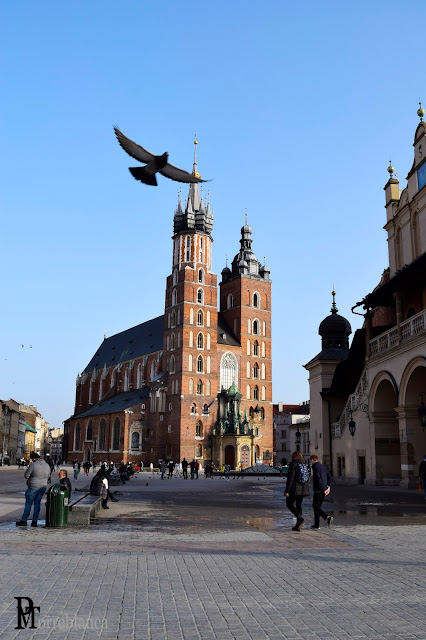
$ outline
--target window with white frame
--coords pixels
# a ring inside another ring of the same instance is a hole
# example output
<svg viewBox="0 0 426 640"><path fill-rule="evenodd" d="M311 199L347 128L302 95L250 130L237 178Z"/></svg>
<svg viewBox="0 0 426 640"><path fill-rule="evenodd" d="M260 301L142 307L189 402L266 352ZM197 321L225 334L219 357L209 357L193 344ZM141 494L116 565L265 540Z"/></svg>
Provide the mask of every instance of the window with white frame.
<svg viewBox="0 0 426 640"><path fill-rule="evenodd" d="M204 349L204 338L202 333L200 331L197 336L197 349Z"/></svg>
<svg viewBox="0 0 426 640"><path fill-rule="evenodd" d="M197 359L197 372L202 373L203 373L204 369L204 363L203 358L200 354Z"/></svg>
<svg viewBox="0 0 426 640"><path fill-rule="evenodd" d="M220 363L220 389L229 389L233 382L238 382L238 366L237 359L234 354L228 351L223 354Z"/></svg>
<svg viewBox="0 0 426 640"><path fill-rule="evenodd" d="M200 287L197 292L197 300L198 304L203 304L203 291Z"/></svg>
<svg viewBox="0 0 426 640"><path fill-rule="evenodd" d="M200 309L197 314L197 326L203 327L204 316L203 311Z"/></svg>

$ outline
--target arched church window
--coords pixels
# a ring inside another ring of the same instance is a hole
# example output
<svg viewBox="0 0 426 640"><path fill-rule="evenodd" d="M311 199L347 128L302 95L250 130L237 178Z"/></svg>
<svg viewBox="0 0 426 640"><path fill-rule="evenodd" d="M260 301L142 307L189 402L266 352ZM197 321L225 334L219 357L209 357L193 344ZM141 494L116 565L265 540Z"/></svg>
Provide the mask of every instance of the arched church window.
<svg viewBox="0 0 426 640"><path fill-rule="evenodd" d="M176 313L174 309L173 308L171 315L171 326L173 329L176 325Z"/></svg>
<svg viewBox="0 0 426 640"><path fill-rule="evenodd" d="M93 437L93 425L92 420L90 420L87 426L86 435L86 440L88 441L92 441Z"/></svg>
<svg viewBox="0 0 426 640"><path fill-rule="evenodd" d="M170 345L172 352L175 348L175 335L173 332L171 335Z"/></svg>
<svg viewBox="0 0 426 640"><path fill-rule="evenodd" d="M204 338L202 333L200 332L197 337L197 348L199 349L203 349L204 347Z"/></svg>
<svg viewBox="0 0 426 640"><path fill-rule="evenodd" d="M143 364L139 363L137 369L137 388L141 388L142 384L142 365Z"/></svg>
<svg viewBox="0 0 426 640"><path fill-rule="evenodd" d="M200 354L197 359L197 372L202 373L203 373L204 369L204 365L203 358Z"/></svg>
<svg viewBox="0 0 426 640"><path fill-rule="evenodd" d="M202 310L200 309L197 314L197 326L198 326L202 327L203 325L204 315Z"/></svg>
<svg viewBox="0 0 426 640"><path fill-rule="evenodd" d="M249 410L249 417L253 419L254 415L254 408L251 406Z"/></svg>
<svg viewBox="0 0 426 640"><path fill-rule="evenodd" d="M198 304L203 304L203 291L202 289L198 289L197 294L197 300Z"/></svg>
<svg viewBox="0 0 426 640"><path fill-rule="evenodd" d="M252 326L253 330L253 334L258 335L260 334L260 324L258 320L253 320Z"/></svg>
<svg viewBox="0 0 426 640"><path fill-rule="evenodd" d="M190 260L190 251L191 241L189 236L187 236L186 241L186 262L189 262Z"/></svg>
<svg viewBox="0 0 426 640"><path fill-rule="evenodd" d="M203 437L203 425L201 421L197 421L196 428L196 436L199 437Z"/></svg>
<svg viewBox="0 0 426 640"><path fill-rule="evenodd" d="M258 308L259 308L260 304L260 297L258 293L256 291L253 295L253 307Z"/></svg>
<svg viewBox="0 0 426 640"><path fill-rule="evenodd" d="M173 354L170 359L170 373L174 373L175 371L175 358Z"/></svg>
<svg viewBox="0 0 426 640"><path fill-rule="evenodd" d="M253 377L254 379L258 379L259 377L259 367L257 363L255 363L253 367Z"/></svg>
<svg viewBox="0 0 426 640"><path fill-rule="evenodd" d="M173 289L172 294L172 304L173 306L177 304L177 290L175 289Z"/></svg>
<svg viewBox="0 0 426 640"><path fill-rule="evenodd" d="M128 369L126 369L124 375L124 385L123 389L124 391L128 391L129 389L129 373Z"/></svg>
<svg viewBox="0 0 426 640"><path fill-rule="evenodd" d="M256 385L253 390L253 398L254 400L258 400L259 398L259 389L257 385Z"/></svg>
<svg viewBox="0 0 426 640"><path fill-rule="evenodd" d="M194 392L194 382L192 378L189 381L189 393L191 396Z"/></svg>
<svg viewBox="0 0 426 640"><path fill-rule="evenodd" d="M76 451L80 450L81 431L80 427L80 423L77 423L74 434L74 451Z"/></svg>
<svg viewBox="0 0 426 640"><path fill-rule="evenodd" d="M154 359L151 364L151 375L150 379L151 381L156 377L157 373L157 363Z"/></svg>
<svg viewBox="0 0 426 640"><path fill-rule="evenodd" d="M113 425L112 440L112 449L115 450L119 450L119 446L120 426L120 422L119 418L116 418Z"/></svg>
<svg viewBox="0 0 426 640"><path fill-rule="evenodd" d="M197 385L197 390L196 388L197 395L203 395L203 384L201 380L198 380Z"/></svg>
<svg viewBox="0 0 426 640"><path fill-rule="evenodd" d="M198 444L196 446L196 452L195 457L198 458L202 458L202 445Z"/></svg>
<svg viewBox="0 0 426 640"><path fill-rule="evenodd" d="M234 298L232 294L229 294L227 297L227 307L228 309L233 308L234 304Z"/></svg>
<svg viewBox="0 0 426 640"><path fill-rule="evenodd" d="M191 407L191 414L196 414L197 412L197 408L195 403L193 403Z"/></svg>
<svg viewBox="0 0 426 640"><path fill-rule="evenodd" d="M104 451L106 448L106 423L104 419L101 419L100 425L99 428L99 433L98 450Z"/></svg>
<svg viewBox="0 0 426 640"><path fill-rule="evenodd" d="M208 404L204 404L203 409L203 414L205 415L209 415L209 409Z"/></svg>
<svg viewBox="0 0 426 640"><path fill-rule="evenodd" d="M203 283L204 281L204 271L203 269L199 269L198 274L198 281L199 283Z"/></svg>
<svg viewBox="0 0 426 640"><path fill-rule="evenodd" d="M221 359L220 364L220 389L229 389L233 382L238 383L238 365L237 360L234 354L228 351L229 352L224 353Z"/></svg>
<svg viewBox="0 0 426 640"><path fill-rule="evenodd" d="M178 274L177 270L174 270L173 275L173 285L177 285L178 281Z"/></svg>
<svg viewBox="0 0 426 640"><path fill-rule="evenodd" d="M259 354L259 342L256 340L253 345L253 354L254 356L258 356Z"/></svg>
<svg viewBox="0 0 426 640"><path fill-rule="evenodd" d="M204 240L201 236L200 241L200 257L199 261L202 262L204 262Z"/></svg>

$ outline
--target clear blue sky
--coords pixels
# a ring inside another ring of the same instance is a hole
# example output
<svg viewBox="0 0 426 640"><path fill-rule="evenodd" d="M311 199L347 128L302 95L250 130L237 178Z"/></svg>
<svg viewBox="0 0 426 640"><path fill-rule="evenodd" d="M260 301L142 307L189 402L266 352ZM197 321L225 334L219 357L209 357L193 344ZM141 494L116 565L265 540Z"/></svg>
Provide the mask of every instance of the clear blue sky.
<svg viewBox="0 0 426 640"><path fill-rule="evenodd" d="M170 162L191 170L194 132L198 134L198 168L204 177L215 178L208 186L215 215L213 267L217 275L237 251L246 208L258 259L266 257L273 281L273 324L274 400L295 403L308 399L307 372L301 367L320 350L319 323L330 312L332 287L336 288L338 309L357 329L363 319L350 313L350 308L376 285L387 262L383 187L390 156L403 185L411 163L419 95L426 101L423 39L417 27L425 22L425 5L387 1L349 3L270 1L163 2L113 1L38 2L3 0L0 9L0 144L1 269L2 297L0 320L0 396L36 405L51 425L59 426L73 411L76 374L86 366L107 331L108 336L163 313L165 280L171 269L172 221L179 185L161 177L157 189L137 183L127 171L132 161L119 147L111 129L115 123L129 136L156 153L170 152Z"/></svg>

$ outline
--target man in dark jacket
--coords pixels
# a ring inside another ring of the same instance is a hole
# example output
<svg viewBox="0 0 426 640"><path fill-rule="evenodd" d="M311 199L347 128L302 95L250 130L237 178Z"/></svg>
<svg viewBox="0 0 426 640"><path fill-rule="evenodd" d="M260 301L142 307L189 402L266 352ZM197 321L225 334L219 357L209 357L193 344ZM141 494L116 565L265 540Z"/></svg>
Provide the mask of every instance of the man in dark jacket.
<svg viewBox="0 0 426 640"><path fill-rule="evenodd" d="M68 497L69 501L71 500L72 488L72 486L70 480L68 479L67 472L66 470L60 470L58 476L60 484L64 485L68 491Z"/></svg>
<svg viewBox="0 0 426 640"><path fill-rule="evenodd" d="M321 506L325 496L330 493L331 475L328 469L318 460L318 456L312 455L310 459L312 465L313 487L313 499L314 521L314 525L311 526L312 529L320 529L320 517L327 521L328 528L331 528L333 521L333 517L324 512Z"/></svg>
<svg viewBox="0 0 426 640"><path fill-rule="evenodd" d="M299 465L303 465L303 454L299 451L297 451L292 454L292 461L289 466L288 470L286 487L284 493L286 500L286 505L296 518L296 525L291 529L299 532L304 522L302 515L302 502L304 497L309 495L309 482L300 483L297 478L300 477Z"/></svg>

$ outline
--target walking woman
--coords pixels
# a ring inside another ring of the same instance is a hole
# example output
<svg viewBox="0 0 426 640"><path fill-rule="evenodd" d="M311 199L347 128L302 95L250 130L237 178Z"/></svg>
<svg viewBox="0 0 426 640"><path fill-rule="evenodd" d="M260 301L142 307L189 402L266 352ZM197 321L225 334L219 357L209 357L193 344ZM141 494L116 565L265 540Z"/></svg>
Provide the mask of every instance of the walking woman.
<svg viewBox="0 0 426 640"><path fill-rule="evenodd" d="M284 493L286 500L286 505L296 518L296 524L291 530L299 532L304 522L302 515L302 502L304 497L309 495L309 474L306 466L303 462L303 454L299 451L295 451L292 455L292 460L289 466L288 470L286 487Z"/></svg>

